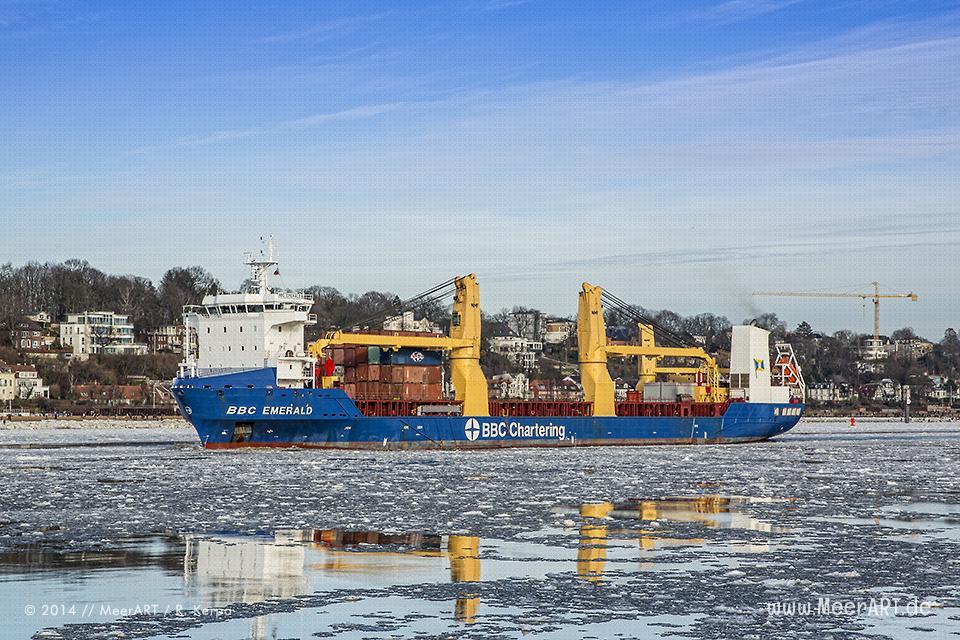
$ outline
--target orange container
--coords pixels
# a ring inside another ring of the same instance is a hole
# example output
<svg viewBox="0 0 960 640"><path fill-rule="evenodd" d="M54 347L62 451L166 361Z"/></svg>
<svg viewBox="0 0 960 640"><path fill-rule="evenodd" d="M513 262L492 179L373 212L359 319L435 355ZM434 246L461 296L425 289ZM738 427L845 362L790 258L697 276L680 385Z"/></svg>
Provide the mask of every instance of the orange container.
<svg viewBox="0 0 960 640"><path fill-rule="evenodd" d="M424 370L424 381L426 384L439 385L442 379L442 371L440 366L431 366L429 367L422 367Z"/></svg>

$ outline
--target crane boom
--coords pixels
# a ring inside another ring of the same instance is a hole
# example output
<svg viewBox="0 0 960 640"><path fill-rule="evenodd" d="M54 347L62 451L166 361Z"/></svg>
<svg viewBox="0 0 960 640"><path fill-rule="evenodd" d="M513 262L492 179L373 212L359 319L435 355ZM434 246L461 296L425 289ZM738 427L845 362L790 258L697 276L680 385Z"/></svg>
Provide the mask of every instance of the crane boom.
<svg viewBox="0 0 960 640"><path fill-rule="evenodd" d="M752 295L759 296L781 296L786 297L790 296L797 297L837 297L867 299L878 298L910 298L915 301L918 297L915 293L882 294L876 295L868 293L827 293L805 292L797 292L781 291L779 292L757 292Z"/></svg>
<svg viewBox="0 0 960 640"><path fill-rule="evenodd" d="M792 297L843 298L856 298L864 300L873 300L873 339L875 348L879 346L880 326L880 299L908 299L912 301L918 301L918 295L912 292L906 293L879 293L879 282L873 281L872 284L874 291L870 293L843 292L839 293L782 291L768 292L755 292L753 296Z"/></svg>
<svg viewBox="0 0 960 640"><path fill-rule="evenodd" d="M585 400L592 403L594 416L616 416L614 385L607 366L608 356L626 357L638 356L641 360L639 385L652 380L659 369L657 362L659 358L670 357L695 358L703 361L710 388L709 401L713 401L722 394L719 388L719 371L715 359L699 347L655 347L652 327L643 323L638 323L641 345L613 345L608 342L602 304L603 289L583 282L579 298L577 331L578 335L578 353Z"/></svg>
<svg viewBox="0 0 960 640"><path fill-rule="evenodd" d="M487 382L479 364L481 340L481 325L479 299L479 287L475 275L455 278L456 291L449 337L381 335L335 331L326 333L324 337L308 345L308 353L318 359L326 348L333 345L354 344L397 349L407 347L450 351L451 376L457 400L463 402L463 415L474 416L489 416Z"/></svg>

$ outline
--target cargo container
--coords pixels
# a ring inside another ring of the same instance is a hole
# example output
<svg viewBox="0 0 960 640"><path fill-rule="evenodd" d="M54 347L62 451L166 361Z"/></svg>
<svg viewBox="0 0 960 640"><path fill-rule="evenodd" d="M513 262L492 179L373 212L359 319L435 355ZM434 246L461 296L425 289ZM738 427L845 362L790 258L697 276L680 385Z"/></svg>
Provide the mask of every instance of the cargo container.
<svg viewBox="0 0 960 640"><path fill-rule="evenodd" d="M440 366L442 363L441 353L436 351L421 350L409 348L402 348L398 350L384 350L381 354L381 360L382 364L401 365L424 366Z"/></svg>

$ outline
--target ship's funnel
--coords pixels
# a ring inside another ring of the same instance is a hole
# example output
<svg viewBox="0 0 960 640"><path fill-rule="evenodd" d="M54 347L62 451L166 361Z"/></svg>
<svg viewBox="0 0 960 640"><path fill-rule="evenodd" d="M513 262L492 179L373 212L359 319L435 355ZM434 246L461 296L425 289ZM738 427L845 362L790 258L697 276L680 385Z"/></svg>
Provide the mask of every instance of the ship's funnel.
<svg viewBox="0 0 960 640"><path fill-rule="evenodd" d="M739 325L732 328L730 376L731 397L740 397L750 402L766 403L771 401L771 380L769 356L769 340L770 332L757 326Z"/></svg>

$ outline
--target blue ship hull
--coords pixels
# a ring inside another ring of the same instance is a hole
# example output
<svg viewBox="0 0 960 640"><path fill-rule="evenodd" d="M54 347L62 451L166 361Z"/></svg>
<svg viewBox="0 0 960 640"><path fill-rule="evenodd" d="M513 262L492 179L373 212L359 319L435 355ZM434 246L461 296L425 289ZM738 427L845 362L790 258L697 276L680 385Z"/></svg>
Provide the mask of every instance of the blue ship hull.
<svg viewBox="0 0 960 640"><path fill-rule="evenodd" d="M783 433L798 423L804 407L800 404L731 403L721 417L528 417L412 416L369 417L362 415L353 401L340 389L299 389L275 388L275 369L265 369L217 376L177 379L171 388L183 415L195 428L205 448L257 447L382 448L492 448L533 446L546 447L613 445L699 444L737 443L764 440Z"/></svg>

